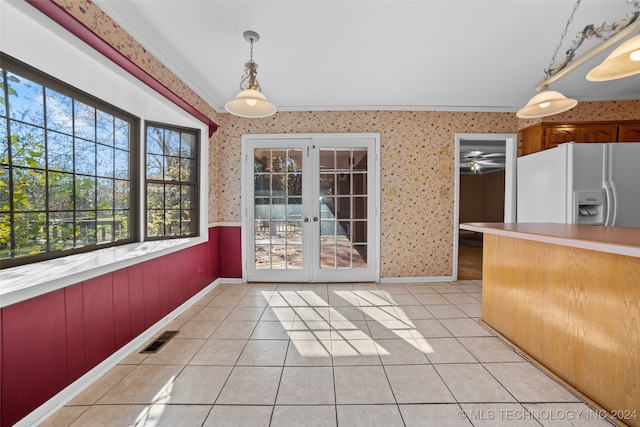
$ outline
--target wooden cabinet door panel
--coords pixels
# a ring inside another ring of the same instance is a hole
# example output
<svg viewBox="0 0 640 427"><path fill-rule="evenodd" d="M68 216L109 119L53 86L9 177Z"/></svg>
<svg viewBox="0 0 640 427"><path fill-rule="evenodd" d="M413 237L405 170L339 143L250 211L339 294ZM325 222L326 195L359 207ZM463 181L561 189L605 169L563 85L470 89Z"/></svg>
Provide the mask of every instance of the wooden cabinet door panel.
<svg viewBox="0 0 640 427"><path fill-rule="evenodd" d="M618 132L618 142L640 142L640 123L633 123L629 124L620 124Z"/></svg>
<svg viewBox="0 0 640 427"><path fill-rule="evenodd" d="M521 141L520 154L521 156L537 152L543 150L542 141L542 126L538 124L525 129L521 130L520 137Z"/></svg>
<svg viewBox="0 0 640 427"><path fill-rule="evenodd" d="M618 124L595 124L593 125L581 125L579 129L577 142L587 142L602 143L617 142Z"/></svg>
<svg viewBox="0 0 640 427"><path fill-rule="evenodd" d="M543 141L544 149L547 149L555 147L560 144L577 140L578 129L572 125L554 125L545 127L543 137Z"/></svg>

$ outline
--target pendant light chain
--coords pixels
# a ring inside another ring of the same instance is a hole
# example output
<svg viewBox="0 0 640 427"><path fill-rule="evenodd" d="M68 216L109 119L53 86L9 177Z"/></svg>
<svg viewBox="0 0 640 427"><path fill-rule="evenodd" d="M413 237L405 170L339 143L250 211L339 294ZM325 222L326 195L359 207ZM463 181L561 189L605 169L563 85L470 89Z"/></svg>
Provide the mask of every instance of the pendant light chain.
<svg viewBox="0 0 640 427"><path fill-rule="evenodd" d="M563 31L559 42L553 55L548 68L544 70L545 72L545 79L549 77L550 70L551 70L554 63L555 63L556 57L559 51L562 46L563 41L568 31L568 29L581 2L581 0L577 0L573 7L572 12L567 22Z"/></svg>

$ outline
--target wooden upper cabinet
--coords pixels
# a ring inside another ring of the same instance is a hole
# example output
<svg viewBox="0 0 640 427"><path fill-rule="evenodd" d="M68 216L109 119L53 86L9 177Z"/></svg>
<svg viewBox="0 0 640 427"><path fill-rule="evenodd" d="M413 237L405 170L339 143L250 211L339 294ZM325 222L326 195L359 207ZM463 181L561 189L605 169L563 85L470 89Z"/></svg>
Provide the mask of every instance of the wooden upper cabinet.
<svg viewBox="0 0 640 427"><path fill-rule="evenodd" d="M621 121L619 122L584 122L562 123L539 123L523 129L520 132L521 144L520 155L525 155L555 147L560 144L573 141L581 143L640 142L640 121Z"/></svg>
<svg viewBox="0 0 640 427"><path fill-rule="evenodd" d="M618 126L617 122L612 124L586 124L580 125L577 137L576 142L590 142L599 143L618 142Z"/></svg>
<svg viewBox="0 0 640 427"><path fill-rule="evenodd" d="M618 142L640 142L640 123L628 123L624 124L620 124L618 132Z"/></svg>
<svg viewBox="0 0 640 427"><path fill-rule="evenodd" d="M525 155L537 152L543 150L542 141L542 127L538 124L529 127L521 130L521 142L520 155Z"/></svg>
<svg viewBox="0 0 640 427"><path fill-rule="evenodd" d="M577 141L577 138L579 131L577 127L573 125L551 125L547 126L543 126L543 149L547 149L555 147L560 144L573 141Z"/></svg>

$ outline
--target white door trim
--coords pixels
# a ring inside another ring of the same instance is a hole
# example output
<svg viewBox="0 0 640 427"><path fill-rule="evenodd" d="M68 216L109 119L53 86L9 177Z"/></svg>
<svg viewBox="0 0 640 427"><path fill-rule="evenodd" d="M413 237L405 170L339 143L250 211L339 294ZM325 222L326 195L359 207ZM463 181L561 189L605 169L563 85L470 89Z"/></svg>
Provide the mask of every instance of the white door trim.
<svg viewBox="0 0 640 427"><path fill-rule="evenodd" d="M373 264L374 277L369 278L379 284L380 280L380 175L380 133L314 133L312 134L248 134L242 135L241 156L241 217L242 261L242 280L245 284L248 280L248 250L246 246L248 241L248 221L249 217L248 212L250 201L245 197L246 185L252 182L253 170L249 170L249 140L274 141L282 141L307 139L319 141L326 141L340 139L374 138L375 142L373 150L375 155L373 161L376 169L368 176L370 180L374 181L370 195L375 197L375 211L369 223L375 227L375 233L369 233L375 240L368 242L370 246L369 259Z"/></svg>

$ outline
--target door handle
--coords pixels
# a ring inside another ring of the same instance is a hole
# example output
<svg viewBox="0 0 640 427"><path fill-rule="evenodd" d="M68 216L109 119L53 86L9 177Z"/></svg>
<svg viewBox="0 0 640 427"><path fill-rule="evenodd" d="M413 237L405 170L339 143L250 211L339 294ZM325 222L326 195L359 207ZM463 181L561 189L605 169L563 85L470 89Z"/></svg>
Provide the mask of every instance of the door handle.
<svg viewBox="0 0 640 427"><path fill-rule="evenodd" d="M313 217L313 221L316 222L318 221L318 217Z"/></svg>
<svg viewBox="0 0 640 427"><path fill-rule="evenodd" d="M305 224L307 222L309 222L309 218L307 217L305 217L304 220Z"/></svg>

